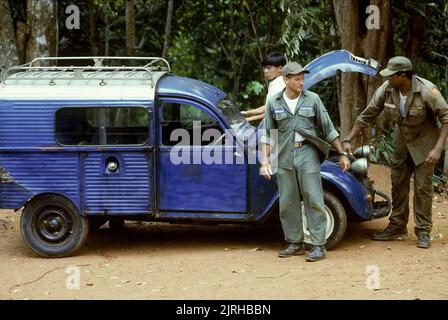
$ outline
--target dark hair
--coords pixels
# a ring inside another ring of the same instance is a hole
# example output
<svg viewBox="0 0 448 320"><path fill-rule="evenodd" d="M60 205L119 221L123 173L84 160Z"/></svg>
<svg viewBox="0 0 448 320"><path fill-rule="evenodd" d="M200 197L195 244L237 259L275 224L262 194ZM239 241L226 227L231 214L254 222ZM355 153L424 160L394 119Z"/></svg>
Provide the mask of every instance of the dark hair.
<svg viewBox="0 0 448 320"><path fill-rule="evenodd" d="M286 63L286 58L282 53L278 52L272 52L268 54L267 54L265 58L261 63L263 67L270 65L277 67L284 66Z"/></svg>
<svg viewBox="0 0 448 320"><path fill-rule="evenodd" d="M412 70L410 71L400 71L396 74L400 75L403 74L405 75L407 79L412 79L412 77L414 73Z"/></svg>

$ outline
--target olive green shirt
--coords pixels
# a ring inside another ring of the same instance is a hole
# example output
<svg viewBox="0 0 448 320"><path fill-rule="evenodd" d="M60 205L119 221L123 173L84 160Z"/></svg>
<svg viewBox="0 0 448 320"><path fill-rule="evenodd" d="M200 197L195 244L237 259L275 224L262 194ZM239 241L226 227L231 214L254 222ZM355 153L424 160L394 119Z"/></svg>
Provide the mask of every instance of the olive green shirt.
<svg viewBox="0 0 448 320"><path fill-rule="evenodd" d="M448 105L435 85L429 81L417 76L413 76L410 90L405 105L405 117L403 118L400 113L400 99L399 90L393 88L388 81L384 82L375 92L372 99L365 110L357 117L355 124L358 127L363 128L371 124L385 107L395 113L396 128L394 132L395 155L399 158L393 160L402 161L406 159L408 151L416 165L422 164L436 144L440 133L440 126L439 122L443 124L448 123Z"/></svg>
<svg viewBox="0 0 448 320"><path fill-rule="evenodd" d="M278 139L278 167L291 170L294 166L294 140L296 131L302 135L306 140L314 145L319 151L320 161L323 162L328 156L330 144L333 140L339 136L319 96L315 93L307 90L303 90L298 101L294 115L292 114L283 97L285 89L270 97L267 103L264 132L260 142L274 146L276 142L271 136L270 130L277 129Z"/></svg>

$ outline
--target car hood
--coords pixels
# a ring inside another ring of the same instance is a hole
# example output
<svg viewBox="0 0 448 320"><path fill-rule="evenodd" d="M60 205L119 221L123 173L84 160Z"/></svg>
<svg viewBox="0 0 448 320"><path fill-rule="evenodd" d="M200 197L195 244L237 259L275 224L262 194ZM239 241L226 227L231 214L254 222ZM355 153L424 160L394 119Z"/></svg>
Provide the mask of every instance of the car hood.
<svg viewBox="0 0 448 320"><path fill-rule="evenodd" d="M305 75L305 89L308 89L317 83L325 79L336 75L337 71L362 73L371 76L376 76L379 66L378 62L372 59L361 58L354 55L348 51L344 50L337 50L325 54L308 63L304 68L310 71L310 73Z"/></svg>

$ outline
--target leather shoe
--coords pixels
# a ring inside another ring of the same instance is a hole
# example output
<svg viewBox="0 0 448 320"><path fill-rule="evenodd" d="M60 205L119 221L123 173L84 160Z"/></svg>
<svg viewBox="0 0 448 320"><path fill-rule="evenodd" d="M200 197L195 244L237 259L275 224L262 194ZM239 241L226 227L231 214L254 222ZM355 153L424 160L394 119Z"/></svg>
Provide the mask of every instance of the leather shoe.
<svg viewBox="0 0 448 320"><path fill-rule="evenodd" d="M321 260L325 258L326 256L326 250L325 246L321 245L323 246L313 246L311 250L306 259L306 261L311 262L313 262Z"/></svg>
<svg viewBox="0 0 448 320"><path fill-rule="evenodd" d="M387 241L404 239L408 236L407 229L405 228L397 228L393 227L389 225L381 232L373 234L372 240L383 241Z"/></svg>
<svg viewBox="0 0 448 320"><path fill-rule="evenodd" d="M426 248L424 249L430 248L431 244L431 242L430 235L426 233L423 233L418 236L417 247L420 248Z"/></svg>
<svg viewBox="0 0 448 320"><path fill-rule="evenodd" d="M305 248L303 244L304 243L289 243L287 247L278 254L279 257L284 258L299 255L304 255L305 253Z"/></svg>

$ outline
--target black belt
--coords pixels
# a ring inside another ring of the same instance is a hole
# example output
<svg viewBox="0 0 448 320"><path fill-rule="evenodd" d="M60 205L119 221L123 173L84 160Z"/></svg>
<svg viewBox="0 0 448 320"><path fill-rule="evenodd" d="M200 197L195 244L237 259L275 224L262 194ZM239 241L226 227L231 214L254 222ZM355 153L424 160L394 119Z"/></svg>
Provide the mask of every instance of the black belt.
<svg viewBox="0 0 448 320"><path fill-rule="evenodd" d="M300 148L304 146L309 143L307 140L303 140L305 141L298 142L294 142L294 148Z"/></svg>

